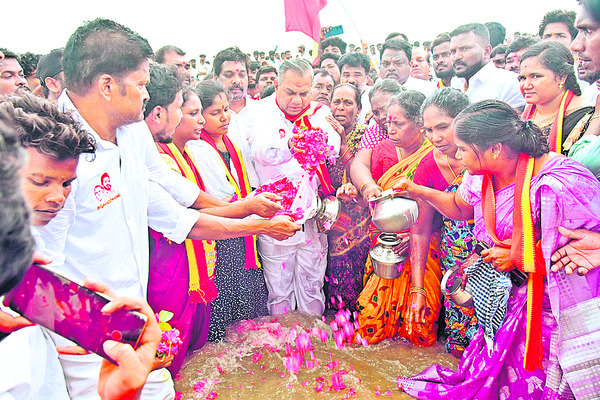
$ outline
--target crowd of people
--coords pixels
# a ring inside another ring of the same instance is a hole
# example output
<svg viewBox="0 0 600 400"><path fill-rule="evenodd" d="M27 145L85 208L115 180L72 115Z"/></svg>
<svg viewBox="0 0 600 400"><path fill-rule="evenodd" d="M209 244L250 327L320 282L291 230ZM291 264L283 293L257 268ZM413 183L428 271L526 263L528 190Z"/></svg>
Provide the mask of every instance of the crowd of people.
<svg viewBox="0 0 600 400"><path fill-rule="evenodd" d="M33 259L64 276L114 298L104 312L125 308L142 312L149 320L137 348L110 340L103 347L117 366L5 308L0 309L1 357L0 397L64 399L171 399L175 396L173 380L189 356L210 341L220 341L234 322L296 310L320 318L330 318L341 308L354 313L360 337L371 344L400 337L421 348L439 341L460 361L456 371L435 364L414 377L399 376L397 387L415 398L530 399L598 399L600 395L600 218L600 84L600 6L596 0L581 0L578 13L555 10L544 15L538 34L509 37L500 23L466 24L420 45L395 31L378 46L349 48L340 37L323 34L318 54L310 55L299 45L297 58L288 52L247 54L235 46L220 51L211 63L201 54L198 63L175 45L153 51L148 42L131 29L105 18L84 23L64 45L41 57L0 49L0 261L0 296L16 285ZM372 200L389 192L415 200L420 213L416 224L398 234L394 251L407 257L396 279L378 277L369 252L384 234L372 222ZM181 351L163 358L155 355L162 334L155 316L163 310L173 315L168 323L180 331ZM319 131L329 159L307 170L299 143ZM473 304L460 304L440 289L441 276L457 268ZM328 226L311 216L314 203L332 195L341 203L338 220ZM300 211L283 208L294 186Z"/></svg>

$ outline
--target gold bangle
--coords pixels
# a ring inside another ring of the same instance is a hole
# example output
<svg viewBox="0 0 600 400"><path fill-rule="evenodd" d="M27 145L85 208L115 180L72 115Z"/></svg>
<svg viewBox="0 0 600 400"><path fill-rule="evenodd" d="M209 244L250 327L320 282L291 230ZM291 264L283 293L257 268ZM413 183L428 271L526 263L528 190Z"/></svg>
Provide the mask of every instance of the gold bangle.
<svg viewBox="0 0 600 400"><path fill-rule="evenodd" d="M360 188L359 192L362 194L364 187L369 184L373 184L377 185L376 182L372 181L367 182L363 183L363 184Z"/></svg>
<svg viewBox="0 0 600 400"><path fill-rule="evenodd" d="M427 297L427 292L424 288L416 286L412 286L410 289L410 293L417 293L421 294L426 297Z"/></svg>

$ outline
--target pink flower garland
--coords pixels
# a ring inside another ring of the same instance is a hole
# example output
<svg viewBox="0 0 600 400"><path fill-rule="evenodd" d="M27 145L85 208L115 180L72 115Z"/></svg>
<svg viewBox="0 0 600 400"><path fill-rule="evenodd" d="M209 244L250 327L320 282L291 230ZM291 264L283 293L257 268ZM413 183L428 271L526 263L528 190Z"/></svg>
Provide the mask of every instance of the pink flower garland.
<svg viewBox="0 0 600 400"><path fill-rule="evenodd" d="M290 140L292 145L290 150L295 158L300 164L303 169L308 172L311 176L315 174L318 167L328 161L333 164L336 160L334 148L327 143L328 137L327 133L320 129L310 130L304 127L300 127L294 126L293 131L293 136Z"/></svg>

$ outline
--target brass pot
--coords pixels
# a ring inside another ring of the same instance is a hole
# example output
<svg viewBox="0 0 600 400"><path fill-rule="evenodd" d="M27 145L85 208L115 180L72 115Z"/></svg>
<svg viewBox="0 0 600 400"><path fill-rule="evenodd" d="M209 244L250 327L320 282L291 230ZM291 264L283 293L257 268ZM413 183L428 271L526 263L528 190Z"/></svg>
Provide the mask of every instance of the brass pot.
<svg viewBox="0 0 600 400"><path fill-rule="evenodd" d="M374 272L378 277L385 279L394 279L400 276L404 264L407 259L407 251L399 255L394 252L393 248L402 242L395 233L381 233L377 240L379 242L369 252Z"/></svg>
<svg viewBox="0 0 600 400"><path fill-rule="evenodd" d="M409 228L417 221L419 213L417 202L413 200L401 197L393 197L393 190L389 190L382 193L381 197L374 197L369 200L373 205L373 210L372 221L377 228L384 232L395 233L400 232Z"/></svg>

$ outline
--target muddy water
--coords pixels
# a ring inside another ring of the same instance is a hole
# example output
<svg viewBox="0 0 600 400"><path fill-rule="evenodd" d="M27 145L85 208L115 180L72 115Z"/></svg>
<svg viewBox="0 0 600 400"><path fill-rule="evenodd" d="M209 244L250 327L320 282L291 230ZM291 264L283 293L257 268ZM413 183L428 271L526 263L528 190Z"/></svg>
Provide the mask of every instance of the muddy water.
<svg viewBox="0 0 600 400"><path fill-rule="evenodd" d="M387 341L366 347L357 344L338 349L332 337L331 327L320 319L294 312L277 318L265 317L249 321L243 321L230 327L225 342L210 343L191 357L185 365L175 383L176 391L183 393L181 399L266 399L270 400L289 399L299 400L304 399L410 399L409 395L399 392L395 383L398 376L409 376L420 372L433 363L439 363L454 369L459 361L446 353L440 342L428 349L417 348L402 340ZM314 331L313 327L328 331L328 342L323 342L311 334L312 352L304 353L304 364L297 374L290 373L286 367L286 352L296 347L293 339L303 330ZM287 351L286 344L291 344Z"/></svg>

